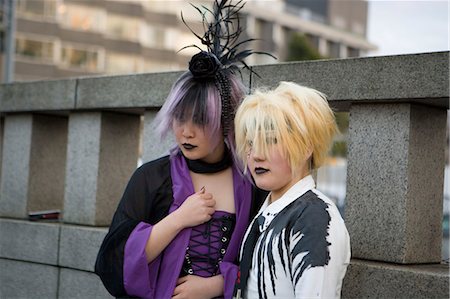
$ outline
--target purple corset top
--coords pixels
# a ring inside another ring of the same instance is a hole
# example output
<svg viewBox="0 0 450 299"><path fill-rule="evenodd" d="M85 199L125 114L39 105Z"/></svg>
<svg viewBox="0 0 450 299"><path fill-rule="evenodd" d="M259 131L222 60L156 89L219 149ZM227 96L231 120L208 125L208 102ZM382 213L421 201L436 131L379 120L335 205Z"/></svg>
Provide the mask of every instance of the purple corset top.
<svg viewBox="0 0 450 299"><path fill-rule="evenodd" d="M189 245L186 251L185 259L181 273L181 276L192 274L204 277L210 277L215 275L218 273L219 265L225 254L236 222L235 215L224 211L216 211L209 221L192 228L192 230Z"/></svg>

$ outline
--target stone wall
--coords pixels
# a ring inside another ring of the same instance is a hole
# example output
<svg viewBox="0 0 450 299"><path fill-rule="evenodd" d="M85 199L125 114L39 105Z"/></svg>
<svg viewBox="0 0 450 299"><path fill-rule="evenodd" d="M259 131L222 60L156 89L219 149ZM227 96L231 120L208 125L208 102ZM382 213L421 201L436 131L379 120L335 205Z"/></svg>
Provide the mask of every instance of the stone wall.
<svg viewBox="0 0 450 299"><path fill-rule="evenodd" d="M110 297L93 271L95 257L125 186L140 157L144 162L167 153L171 142L159 142L154 134L152 121L179 72L161 73L6 84L0 86L0 166L0 298L97 298ZM336 111L350 111L346 211L346 222L350 233L353 258L343 285L343 298L448 298L449 264L441 264L442 212L446 116L449 105L449 52L291 63L252 67L262 78L243 72L243 78L250 89L262 86L274 86L281 80L292 81L321 90L329 96L330 103ZM29 211L60 209L63 217L59 222L33 222L26 220Z"/></svg>

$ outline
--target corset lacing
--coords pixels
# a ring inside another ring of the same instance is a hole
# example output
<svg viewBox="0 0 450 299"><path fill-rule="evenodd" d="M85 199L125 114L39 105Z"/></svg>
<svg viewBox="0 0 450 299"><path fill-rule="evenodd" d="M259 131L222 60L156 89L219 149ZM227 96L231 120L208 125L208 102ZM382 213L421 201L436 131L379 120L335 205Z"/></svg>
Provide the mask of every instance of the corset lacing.
<svg viewBox="0 0 450 299"><path fill-rule="evenodd" d="M186 251L185 259L182 271L182 275L193 274L205 277L209 277L217 274L218 272L219 264L222 260L226 252L235 224L235 216L230 214L217 218L213 218L207 222L192 229L190 241L189 245Z"/></svg>

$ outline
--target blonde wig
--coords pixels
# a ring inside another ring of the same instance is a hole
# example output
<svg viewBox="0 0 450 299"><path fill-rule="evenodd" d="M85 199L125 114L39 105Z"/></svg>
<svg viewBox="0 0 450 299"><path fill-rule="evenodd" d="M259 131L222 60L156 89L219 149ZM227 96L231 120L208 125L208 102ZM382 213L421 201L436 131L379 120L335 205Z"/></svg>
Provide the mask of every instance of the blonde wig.
<svg viewBox="0 0 450 299"><path fill-rule="evenodd" d="M246 170L249 151L253 151L265 157L269 157L270 146L274 144L279 145L293 172L305 161L311 158L310 162L312 169L316 169L322 165L326 157L334 135L338 132L333 111L329 106L325 95L319 91L290 82L281 82L276 89L268 91L259 90L246 97L236 112L235 125L237 153L244 163Z"/></svg>

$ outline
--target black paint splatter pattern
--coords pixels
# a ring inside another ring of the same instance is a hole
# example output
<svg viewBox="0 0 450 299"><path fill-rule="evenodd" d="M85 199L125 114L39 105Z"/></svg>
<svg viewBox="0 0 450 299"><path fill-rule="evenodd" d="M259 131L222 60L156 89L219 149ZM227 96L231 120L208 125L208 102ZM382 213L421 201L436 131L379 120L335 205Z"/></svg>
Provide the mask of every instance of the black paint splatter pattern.
<svg viewBox="0 0 450 299"><path fill-rule="evenodd" d="M328 206L323 200L319 199L317 195L311 191L308 191L277 214L267 229L262 235L255 252L257 258L255 265L260 268L259 274L257 278L258 286L259 298L267 298L267 291L269 287L276 296L276 285L277 274L280 270L284 272L291 280L294 286L297 284L305 270L311 267L324 266L328 264L330 257L328 248L331 244L327 241L328 231L330 220L330 216L327 210ZM278 253L283 269L280 269L276 269L276 264L274 260L274 254ZM269 271L270 281L265 281L265 271ZM267 264L263 262L265 256L267 256L269 269L265 268ZM293 262L299 255L303 256L300 262ZM274 246L278 249L274 251Z"/></svg>

